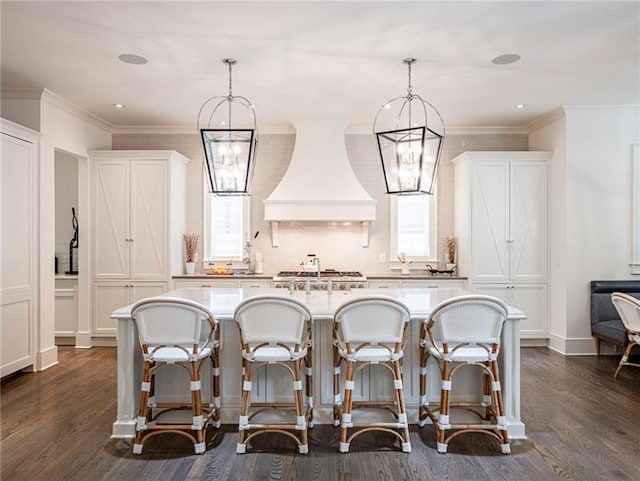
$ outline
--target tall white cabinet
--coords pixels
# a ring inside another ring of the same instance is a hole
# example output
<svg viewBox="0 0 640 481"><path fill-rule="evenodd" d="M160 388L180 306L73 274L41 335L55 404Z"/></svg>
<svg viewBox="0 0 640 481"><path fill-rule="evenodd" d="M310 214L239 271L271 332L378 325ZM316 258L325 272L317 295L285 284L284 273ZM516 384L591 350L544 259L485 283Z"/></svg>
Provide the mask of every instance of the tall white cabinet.
<svg viewBox="0 0 640 481"><path fill-rule="evenodd" d="M527 315L527 320L521 323L521 338L548 338L548 185L547 164L551 157L550 152L466 152L453 159L455 176L455 231L459 241L458 263L459 275L468 277L469 291L499 297L509 304L522 309Z"/></svg>
<svg viewBox="0 0 640 481"><path fill-rule="evenodd" d="M1 142L0 163L0 378L36 364L37 336L38 288L38 208L37 204L38 186L39 134L16 124L0 119L0 138Z"/></svg>
<svg viewBox="0 0 640 481"><path fill-rule="evenodd" d="M169 289L172 275L183 273L182 236L186 227L186 166L190 160L175 151L91 151L92 200L92 302L93 308L92 333L93 337L116 336L116 323L109 316L115 308L132 303L141 298L161 294Z"/></svg>

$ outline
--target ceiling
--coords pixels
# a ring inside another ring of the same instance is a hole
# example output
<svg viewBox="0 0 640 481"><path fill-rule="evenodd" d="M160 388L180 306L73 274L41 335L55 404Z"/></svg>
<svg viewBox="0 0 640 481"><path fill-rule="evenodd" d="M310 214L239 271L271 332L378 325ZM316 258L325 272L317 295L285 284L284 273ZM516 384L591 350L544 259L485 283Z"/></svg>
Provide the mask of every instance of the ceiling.
<svg viewBox="0 0 640 481"><path fill-rule="evenodd" d="M1 2L1 87L39 88L44 87L117 127L140 126L195 126L199 108L211 95L226 95L228 87L227 69L221 60L229 56L238 60L233 72L233 93L255 102L259 126L280 125L296 119L348 119L357 127L370 127L379 107L388 99L406 94L407 70L401 59L412 57L419 59L413 68L413 90L438 108L448 127L525 127L559 106L640 104L640 2L395 2L240 2ZM149 60L145 65L128 65L117 58L123 53L142 55ZM494 65L494 56L516 52L522 59L511 65ZM115 103L125 104L124 110L112 107ZM527 104L525 109L515 109L514 104Z"/></svg>

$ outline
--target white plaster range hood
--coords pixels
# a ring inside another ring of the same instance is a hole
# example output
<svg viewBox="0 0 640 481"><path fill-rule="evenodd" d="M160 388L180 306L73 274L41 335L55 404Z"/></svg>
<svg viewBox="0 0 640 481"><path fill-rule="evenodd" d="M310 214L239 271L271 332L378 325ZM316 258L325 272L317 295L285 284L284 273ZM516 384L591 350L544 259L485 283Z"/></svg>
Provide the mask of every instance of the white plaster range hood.
<svg viewBox="0 0 640 481"><path fill-rule="evenodd" d="M280 182L268 198L264 200L265 220L271 222L272 230L272 244L278 246L278 222L361 222L363 227L363 246L368 245L368 224L376 219L375 202L356 178L347 155L345 141L345 129L349 122L342 120L299 120L292 122L296 130L296 138L292 158L288 168Z"/></svg>

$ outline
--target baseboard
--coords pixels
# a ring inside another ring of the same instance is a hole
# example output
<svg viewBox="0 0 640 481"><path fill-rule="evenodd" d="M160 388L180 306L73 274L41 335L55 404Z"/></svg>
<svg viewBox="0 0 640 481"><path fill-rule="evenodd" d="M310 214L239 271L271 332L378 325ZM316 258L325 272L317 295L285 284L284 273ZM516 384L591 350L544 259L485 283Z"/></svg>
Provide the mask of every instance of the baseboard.
<svg viewBox="0 0 640 481"><path fill-rule="evenodd" d="M76 344L76 340L75 336L60 336L56 335L55 338L55 342L56 346L75 346Z"/></svg>
<svg viewBox="0 0 640 481"><path fill-rule="evenodd" d="M594 339L592 337L584 338L567 338L551 333L549 341L549 348L564 355L596 355L596 347Z"/></svg>
<svg viewBox="0 0 640 481"><path fill-rule="evenodd" d="M549 345L549 339L547 338L533 339L535 338L524 338L520 340L520 343L521 347L548 347Z"/></svg>
<svg viewBox="0 0 640 481"><path fill-rule="evenodd" d="M49 368L58 364L58 349L55 345L37 353L36 360L36 370L41 371Z"/></svg>
<svg viewBox="0 0 640 481"><path fill-rule="evenodd" d="M92 347L92 338L90 333L86 332L76 332L75 339L75 348L88 349Z"/></svg>
<svg viewBox="0 0 640 481"><path fill-rule="evenodd" d="M91 340L92 345L96 347L117 347L117 339L114 337L92 337Z"/></svg>

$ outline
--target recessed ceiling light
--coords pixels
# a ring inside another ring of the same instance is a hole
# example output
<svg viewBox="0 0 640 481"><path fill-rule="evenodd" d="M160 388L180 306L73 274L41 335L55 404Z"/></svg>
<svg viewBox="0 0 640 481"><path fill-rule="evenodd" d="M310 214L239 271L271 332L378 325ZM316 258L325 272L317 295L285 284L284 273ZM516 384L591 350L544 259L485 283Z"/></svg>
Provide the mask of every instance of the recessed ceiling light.
<svg viewBox="0 0 640 481"><path fill-rule="evenodd" d="M123 62L129 64L138 65L142 65L147 63L147 59L144 57L134 54L121 54L118 58Z"/></svg>
<svg viewBox="0 0 640 481"><path fill-rule="evenodd" d="M125 105L123 104L118 103L114 103L113 106L114 108L121 109L125 108Z"/></svg>
<svg viewBox="0 0 640 481"><path fill-rule="evenodd" d="M505 54L495 57L491 62L497 65L504 65L511 64L517 62L521 59L521 56L517 54Z"/></svg>
<svg viewBox="0 0 640 481"><path fill-rule="evenodd" d="M513 106L515 107L513 108L519 109L523 109L527 106L524 104L517 104Z"/></svg>

